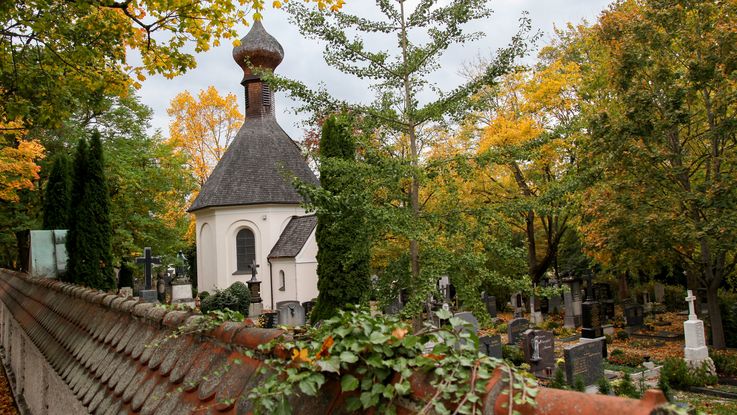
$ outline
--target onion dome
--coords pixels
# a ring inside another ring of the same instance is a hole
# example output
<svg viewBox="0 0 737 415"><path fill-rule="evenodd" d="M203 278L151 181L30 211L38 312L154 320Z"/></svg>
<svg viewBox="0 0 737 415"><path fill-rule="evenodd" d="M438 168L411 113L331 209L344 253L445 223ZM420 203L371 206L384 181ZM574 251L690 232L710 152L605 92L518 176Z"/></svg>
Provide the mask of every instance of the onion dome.
<svg viewBox="0 0 737 415"><path fill-rule="evenodd" d="M268 69L273 71L281 62L284 56L284 52L282 47L278 41L266 31L260 21L255 21L250 30L240 41L240 45L234 48L232 53L235 61L244 70L244 80L255 78L250 69L246 63L247 59L254 66Z"/></svg>

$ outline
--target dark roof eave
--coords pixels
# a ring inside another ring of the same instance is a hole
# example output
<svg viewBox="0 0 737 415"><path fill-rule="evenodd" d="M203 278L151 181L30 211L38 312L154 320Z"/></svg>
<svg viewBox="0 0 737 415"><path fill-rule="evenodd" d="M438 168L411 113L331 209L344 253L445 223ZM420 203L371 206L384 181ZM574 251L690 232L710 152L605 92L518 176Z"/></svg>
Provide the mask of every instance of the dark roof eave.
<svg viewBox="0 0 737 415"><path fill-rule="evenodd" d="M200 207L195 208L191 208L186 211L189 213L194 213L194 212L209 208L226 207L248 206L267 205L302 205L303 201L298 202L290 201L268 201L264 202L245 203L227 204L218 204L208 205Z"/></svg>

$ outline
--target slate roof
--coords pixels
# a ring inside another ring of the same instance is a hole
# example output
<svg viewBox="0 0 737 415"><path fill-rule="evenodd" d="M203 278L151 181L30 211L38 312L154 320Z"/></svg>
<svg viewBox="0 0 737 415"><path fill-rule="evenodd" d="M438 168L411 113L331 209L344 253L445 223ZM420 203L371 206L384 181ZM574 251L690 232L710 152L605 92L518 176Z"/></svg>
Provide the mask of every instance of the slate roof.
<svg viewBox="0 0 737 415"><path fill-rule="evenodd" d="M287 258L296 257L304 246L315 227L317 223L317 219L315 215L310 215L306 216L294 216L287 225L268 256L270 258Z"/></svg>
<svg viewBox="0 0 737 415"><path fill-rule="evenodd" d="M247 77L251 73L250 69L245 66L245 59L248 58L252 64L268 68L273 70L283 60L284 54L284 50L278 41L267 32L260 21L255 21L247 34L240 41L240 45L234 47L232 54L235 61L244 71Z"/></svg>
<svg viewBox="0 0 737 415"><path fill-rule="evenodd" d="M257 328L250 318L241 323L227 322L207 333L171 335L182 324L193 324L203 316L191 312L170 310L116 295L44 278L31 278L26 274L0 269L0 299L5 307L2 319L13 318L82 405L92 414L251 414L254 404L246 397L252 389L267 377L258 373L265 357L257 347L285 334L284 330ZM573 408L582 413L614 412L639 415L650 414L654 406L666 401L660 392L647 391L641 401L598 395L584 395L579 392L541 388L537 396L538 407L513 407L525 414L564 414ZM288 400L298 414L333 415L352 413L374 413L373 409L349 412L346 407L348 398L356 392L341 393L340 376L328 376L316 397L303 396L297 387ZM414 414L437 396L431 384L431 373L417 372L409 378L410 394L396 400L398 414ZM506 375L497 369L488 383L483 398L485 414L508 414ZM277 348L273 357L289 358L291 351ZM0 335L18 335L16 331L4 330ZM583 403L587 406L587 411L576 408ZM26 376L33 376L37 372L26 372ZM397 373L393 381L400 379Z"/></svg>
<svg viewBox="0 0 737 415"><path fill-rule="evenodd" d="M260 117L248 118L202 188L197 198L188 211L193 212L207 207L264 204L300 204L304 200L291 185L291 178L295 176L306 183L319 184L318 180L309 168L298 147L278 124L272 115Z"/></svg>

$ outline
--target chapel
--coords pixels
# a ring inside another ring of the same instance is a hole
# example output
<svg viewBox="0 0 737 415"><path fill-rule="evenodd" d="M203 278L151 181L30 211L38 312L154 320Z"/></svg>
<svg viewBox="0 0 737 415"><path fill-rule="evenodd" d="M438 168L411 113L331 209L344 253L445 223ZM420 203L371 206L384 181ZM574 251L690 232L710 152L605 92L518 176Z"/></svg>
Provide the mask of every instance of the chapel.
<svg viewBox="0 0 737 415"><path fill-rule="evenodd" d="M293 300L304 302L317 297L317 246L315 238L316 216L307 214L301 206L303 199L291 184L294 177L309 184L318 184L318 180L307 164L298 146L277 123L274 114L274 94L247 62L263 71L273 71L284 58L283 46L256 21L248 33L233 50L233 58L245 73L241 82L245 90L246 120L233 141L203 186L189 210L196 218L197 275L199 290L213 292L215 288L223 289L238 281L246 283L252 278L252 267L256 266L257 278L261 283L261 296L264 308L275 309L278 302Z"/></svg>

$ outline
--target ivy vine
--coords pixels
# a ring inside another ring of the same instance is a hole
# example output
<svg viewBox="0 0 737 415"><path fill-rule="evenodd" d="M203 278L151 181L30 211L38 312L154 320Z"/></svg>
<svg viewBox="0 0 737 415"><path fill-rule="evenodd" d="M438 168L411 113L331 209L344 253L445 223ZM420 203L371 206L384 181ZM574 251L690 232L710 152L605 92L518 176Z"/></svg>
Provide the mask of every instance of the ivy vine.
<svg viewBox="0 0 737 415"><path fill-rule="evenodd" d="M505 403L513 415L515 406L526 404L534 405L537 392L537 384L534 378L518 373L501 360L490 358L478 352L478 338L465 321L454 317L446 310L436 312L438 319L449 322L446 327L437 328L427 324L420 332L412 334L408 324L393 316L372 316L365 308L354 311L340 311L337 316L325 321L318 327L291 334L291 338L283 336L260 346L258 350L268 357L261 370L267 377L260 385L251 390L247 398L255 403L257 414L291 414L289 398L296 393L314 397L328 380L339 381L341 390L347 393L347 411L373 408L384 414L395 414L398 401L410 395L410 377L414 374L427 374L436 393L421 407L414 408L420 414L480 414L486 385L496 368L503 368L508 386L509 402ZM276 357L278 349L288 351L288 359Z"/></svg>

